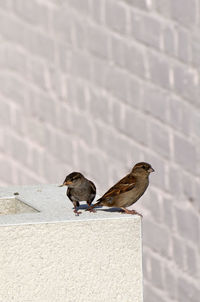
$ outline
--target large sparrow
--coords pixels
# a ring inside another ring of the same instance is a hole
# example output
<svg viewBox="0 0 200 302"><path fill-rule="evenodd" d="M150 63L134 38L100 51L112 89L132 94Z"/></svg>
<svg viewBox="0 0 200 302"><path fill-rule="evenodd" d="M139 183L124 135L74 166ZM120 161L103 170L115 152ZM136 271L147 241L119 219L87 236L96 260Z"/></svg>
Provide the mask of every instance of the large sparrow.
<svg viewBox="0 0 200 302"><path fill-rule="evenodd" d="M66 193L68 197L72 202L74 206L74 212L77 216L78 215L82 212L77 212L77 207L79 207L79 202L82 201L86 201L89 207L96 195L96 188L93 182L84 177L81 173L77 172L73 172L66 176L66 177L63 183L60 187L64 186L68 186L67 192Z"/></svg>
<svg viewBox="0 0 200 302"><path fill-rule="evenodd" d="M114 207L121 208L125 213L130 214L139 214L135 210L131 210L125 209L135 203L145 192L149 184L149 174L154 171L150 164L144 162L140 162L135 165L130 173L123 178L107 191L101 198L96 201L99 201L88 209L91 213L95 207L100 206Z"/></svg>

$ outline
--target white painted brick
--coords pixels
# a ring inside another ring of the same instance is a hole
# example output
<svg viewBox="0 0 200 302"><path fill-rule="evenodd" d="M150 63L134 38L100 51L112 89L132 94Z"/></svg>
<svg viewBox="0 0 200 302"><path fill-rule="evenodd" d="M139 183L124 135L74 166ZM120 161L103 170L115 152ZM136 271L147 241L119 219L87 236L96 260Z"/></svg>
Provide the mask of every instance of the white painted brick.
<svg viewBox="0 0 200 302"><path fill-rule="evenodd" d="M170 235L169 231L165 228L151 221L146 219L143 223L144 223L144 230L143 234L144 238L144 243L157 252L160 253L166 257L168 257L170 253L170 249L169 245L170 243L169 238L170 240Z"/></svg>
<svg viewBox="0 0 200 302"><path fill-rule="evenodd" d="M61 8L56 9L51 12L51 25L55 34L57 38L63 42L63 40L68 43L72 43L72 18L70 12L64 7L59 7Z"/></svg>
<svg viewBox="0 0 200 302"><path fill-rule="evenodd" d="M174 66L173 71L174 69L174 88L175 92L181 96L190 100L193 102L199 101L198 92L199 94L198 79L198 75L196 71L188 68L181 65L176 65L178 66Z"/></svg>
<svg viewBox="0 0 200 302"><path fill-rule="evenodd" d="M162 302L166 302L165 298L164 298L162 293L158 292L151 287L153 286L146 285L144 288L144 301L153 302L158 301Z"/></svg>
<svg viewBox="0 0 200 302"><path fill-rule="evenodd" d="M198 215L192 211L188 209L189 210L185 211L182 209L178 209L177 207L176 211L176 215L177 227L179 233L183 238L187 238L187 240L194 242L194 243L199 241L200 235L200 228Z"/></svg>
<svg viewBox="0 0 200 302"><path fill-rule="evenodd" d="M24 81L19 77L18 77L13 74L9 75L5 73L0 76L1 78L0 84L1 86L1 92L11 99L13 98L14 99L16 104L22 104L22 103L26 96L26 91L27 87L24 85Z"/></svg>
<svg viewBox="0 0 200 302"><path fill-rule="evenodd" d="M99 1L91 1L90 6L91 4L91 13L93 18L95 22L102 23L104 20L104 15L105 11L104 13L105 0L101 0L101 2Z"/></svg>
<svg viewBox="0 0 200 302"><path fill-rule="evenodd" d="M0 7L4 9L7 9L11 8L11 0L0 0Z"/></svg>
<svg viewBox="0 0 200 302"><path fill-rule="evenodd" d="M68 0L69 5L76 9L77 11L82 13L84 14L88 14L90 10L90 1L88 0L83 0L85 1L79 0Z"/></svg>
<svg viewBox="0 0 200 302"><path fill-rule="evenodd" d="M191 49L192 55L191 53L192 58L192 62L194 65L195 66L199 69L200 67L200 41L198 35L194 35L191 39L192 40L191 45L192 51Z"/></svg>
<svg viewBox="0 0 200 302"><path fill-rule="evenodd" d="M182 165L183 165L184 168L188 169L194 173L195 173L197 168L196 165L196 160L197 158L195 146L191 143L184 139L178 136L174 136L174 155L176 162L177 162Z"/></svg>
<svg viewBox="0 0 200 302"><path fill-rule="evenodd" d="M73 129L76 129L76 133L78 134L79 138L84 140L89 146L92 146L94 143L94 130L91 125L92 124L92 120L81 114L77 114L73 113L72 118L72 125Z"/></svg>
<svg viewBox="0 0 200 302"><path fill-rule="evenodd" d="M30 72L31 76L31 80L40 88L45 89L47 88L47 85L45 77L45 67L43 63L43 62L40 61L34 58L29 62L31 71Z"/></svg>
<svg viewBox="0 0 200 302"><path fill-rule="evenodd" d="M67 57L69 52L68 47L69 46L65 43L64 43L61 41L60 43L56 45L56 52L58 63L58 65L62 72L66 72L67 68L68 68L67 61Z"/></svg>
<svg viewBox="0 0 200 302"><path fill-rule="evenodd" d="M154 53L148 52L148 63L149 73L151 81L160 86L164 88L169 89L170 87L170 65L169 61L168 61L162 57L159 56Z"/></svg>
<svg viewBox="0 0 200 302"><path fill-rule="evenodd" d="M98 119L105 121L105 123L108 123L110 120L111 115L111 111L109 103L110 103L109 99L104 95L99 95L99 93L94 91L90 91L90 105L89 103L90 111L92 116L95 120ZM119 120L118 121L119 123Z"/></svg>
<svg viewBox="0 0 200 302"><path fill-rule="evenodd" d="M72 104L72 102L75 103L76 108L82 112L87 110L88 108L87 92L87 88L83 83L79 81L75 81L74 90L75 96L73 100L69 99L68 102L70 107Z"/></svg>
<svg viewBox="0 0 200 302"><path fill-rule="evenodd" d="M177 21L188 27L194 25L196 21L197 2L194 0L184 0L184 6L182 0L175 0L177 1L170 0L170 9L172 17Z"/></svg>
<svg viewBox="0 0 200 302"><path fill-rule="evenodd" d="M148 194L145 194L144 199L145 199L144 201L145 209L148 209L149 213L149 215L153 218L155 222L161 223L163 222L162 207L159 197L156 191L154 190L150 187L149 189L148 187ZM153 199L153 203L152 201Z"/></svg>
<svg viewBox="0 0 200 302"><path fill-rule="evenodd" d="M116 100L117 101L112 101L111 106L112 113L110 113L111 117L112 117L112 121L111 122L114 126L116 128L122 130L123 128L124 119L124 115L125 109L122 103Z"/></svg>
<svg viewBox="0 0 200 302"><path fill-rule="evenodd" d="M111 29L118 32L122 34L124 34L126 33L127 23L126 11L119 1L114 1L110 0L112 1L106 1L105 9L106 23Z"/></svg>
<svg viewBox="0 0 200 302"><path fill-rule="evenodd" d="M194 198L194 183L193 178L190 174L182 172L181 176L182 186L182 192L184 195L187 201L192 202L193 202Z"/></svg>
<svg viewBox="0 0 200 302"><path fill-rule="evenodd" d="M0 117L0 121L1 127L4 127L10 125L12 118L11 119L12 113L12 108L8 102L6 102L1 99L1 104Z"/></svg>
<svg viewBox="0 0 200 302"><path fill-rule="evenodd" d="M28 62L26 54L19 49L17 48L13 48L12 46L8 46L4 48L3 47L3 52L1 56L2 61L3 59L2 66L2 67L10 70L10 71L19 73L20 75L25 77L26 79L28 75Z"/></svg>
<svg viewBox="0 0 200 302"><path fill-rule="evenodd" d="M146 0L125 0L125 2L128 2L126 3L134 7L140 8L146 10L148 10L148 1Z"/></svg>
<svg viewBox="0 0 200 302"><path fill-rule="evenodd" d="M14 167L12 162L8 159L4 159L0 157L1 171L1 180L4 182L12 184L14 183L13 176L13 171L15 167Z"/></svg>
<svg viewBox="0 0 200 302"><path fill-rule="evenodd" d="M123 42L120 37L111 36L111 58L114 62L115 64L121 66L119 67L124 67L125 65L125 59L124 49L125 47Z"/></svg>
<svg viewBox="0 0 200 302"><path fill-rule="evenodd" d="M199 276L199 268L200 264L198 262L198 251L197 251L189 246L187 246L186 249L186 261L187 271L188 271L190 275L195 276L198 278Z"/></svg>
<svg viewBox="0 0 200 302"><path fill-rule="evenodd" d="M98 58L91 58L91 64L92 74L91 79L92 77L92 82L98 86L105 88L106 82L106 76L108 72L108 67L109 69L108 63L102 59Z"/></svg>
<svg viewBox="0 0 200 302"><path fill-rule="evenodd" d="M161 264L159 259L152 257L151 260L151 268L152 282L153 286L161 290L162 288L163 290L164 285L162 269Z"/></svg>
<svg viewBox="0 0 200 302"><path fill-rule="evenodd" d="M190 35L188 31L181 29L183 28L178 28L177 31L177 42L178 46L177 53L179 59L185 62L189 62L191 59L191 46Z"/></svg>
<svg viewBox="0 0 200 302"><path fill-rule="evenodd" d="M170 15L170 1L168 0L155 0L154 2L155 10L161 15L166 16L164 17L169 17Z"/></svg>
<svg viewBox="0 0 200 302"><path fill-rule="evenodd" d="M169 105L168 94L159 88L154 86L146 85L141 87L144 87L143 92L143 97L142 95L143 101L143 110L149 113L156 118L165 122L168 122L169 118Z"/></svg>
<svg viewBox="0 0 200 302"><path fill-rule="evenodd" d="M72 28L72 42L74 45L76 47L82 50L85 49L87 49L89 44L89 37L88 26L86 26L87 23L83 26L84 19L80 19L79 14L78 16L74 14L71 11L70 16L72 19L72 24L68 27L71 28Z"/></svg>
<svg viewBox="0 0 200 302"><path fill-rule="evenodd" d="M125 112L124 124L123 128L123 132L128 136L133 139L134 139L139 142L145 144L147 144L147 124L146 120L138 115L135 111L130 108L127 108Z"/></svg>
<svg viewBox="0 0 200 302"><path fill-rule="evenodd" d="M33 1L19 0L14 0L13 2L12 0L14 10L17 14L18 15L26 21L33 25L37 26L41 26L45 28L43 29L47 29L48 27L48 7L41 4L34 0Z"/></svg>
<svg viewBox="0 0 200 302"><path fill-rule="evenodd" d="M131 29L133 37L134 37L138 40L149 46L151 46L159 49L160 47L161 29L161 25L158 20L150 16L137 13L134 11L131 15Z"/></svg>
<svg viewBox="0 0 200 302"><path fill-rule="evenodd" d="M81 52L74 52L70 54L69 59L70 64L69 69L71 74L75 76L79 77L85 80L90 78L91 76L91 69L90 64L91 66L91 61L89 55L84 54Z"/></svg>
<svg viewBox="0 0 200 302"><path fill-rule="evenodd" d="M101 154L101 152L98 153L96 152L87 157L87 163L89 166L89 170L94 180L97 186L97 194L102 195L104 194L105 189L106 191L107 189L107 185L109 177L108 172L107 166L108 164L104 157ZM102 189L100 192L100 188L103 188L104 190L104 191ZM88 153L86 150L86 154Z"/></svg>
<svg viewBox="0 0 200 302"><path fill-rule="evenodd" d="M17 20L16 20L9 15L6 15L4 12L3 14L0 10L0 19L1 35L7 39L12 41L14 42L23 43L23 39L25 32L25 27L23 27L23 23L21 23Z"/></svg>
<svg viewBox="0 0 200 302"><path fill-rule="evenodd" d="M88 150L83 142L79 140L80 141L77 141L74 148L76 152L75 154L77 158L73 157L74 161L73 162L73 171L80 171L84 174L88 173L88 172L92 173L96 172L90 170L90 160L91 154L88 153ZM66 174L66 175L70 173L70 172ZM89 179L89 174L88 177Z"/></svg>
<svg viewBox="0 0 200 302"><path fill-rule="evenodd" d="M130 77L128 83L128 100L127 100L130 105L135 108L141 108L142 106L142 101L143 103L142 96L143 88L144 83L140 82L141 81L136 78Z"/></svg>
<svg viewBox="0 0 200 302"><path fill-rule="evenodd" d="M150 252L146 251L145 247L143 247L143 273L146 281L147 280L149 281L151 277L151 265L150 260L149 253Z"/></svg>
<svg viewBox="0 0 200 302"><path fill-rule="evenodd" d="M179 267L183 272L185 269L185 248L184 239L179 239L179 238L175 236L174 235L172 239L173 249L173 258L177 267Z"/></svg>
<svg viewBox="0 0 200 302"><path fill-rule="evenodd" d="M172 26L167 26L165 25L164 29L162 31L163 47L165 52L170 55L175 56L176 54L176 34L174 28L170 27Z"/></svg>
<svg viewBox="0 0 200 302"><path fill-rule="evenodd" d="M42 122L40 121L38 121L32 118L28 118L28 121L26 121L26 136L27 134L32 141L39 144L45 146L46 140L47 140L46 136L46 132L44 127L42 127Z"/></svg>
<svg viewBox="0 0 200 302"><path fill-rule="evenodd" d="M25 42L28 50L35 54L40 56L47 60L51 61L55 59L55 47L53 39L49 37L45 34L37 32L35 32L29 33L28 31L26 32L25 33Z"/></svg>
<svg viewBox="0 0 200 302"><path fill-rule="evenodd" d="M66 82L67 88L66 86L67 92L67 106L71 108L77 108L77 109L85 111L87 107L86 92L85 85L77 79L73 78L67 78Z"/></svg>
<svg viewBox="0 0 200 302"><path fill-rule="evenodd" d="M68 171L69 166L65 163L63 166L63 163L61 161L49 154L45 153L43 156L42 160L43 164L43 174L46 179L48 178L51 183L55 183L59 180L62 182L65 176L70 173L69 169ZM67 172L69 171L69 173ZM56 173L56 177L55 175Z"/></svg>
<svg viewBox="0 0 200 302"><path fill-rule="evenodd" d="M109 36L106 31L103 30L93 26L88 26L87 29L87 34L88 46L87 48L94 54L98 57L99 56L103 58L108 58L109 50ZM82 37L81 38L82 40Z"/></svg>
<svg viewBox="0 0 200 302"><path fill-rule="evenodd" d="M166 226L167 225L171 230L175 228L174 205L174 203L172 199L165 197L163 200L163 220Z"/></svg>
<svg viewBox="0 0 200 302"><path fill-rule="evenodd" d="M133 46L128 45L124 45L124 51L125 65L124 65L126 69L132 73L142 77L145 77L145 57L143 51L139 48Z"/></svg>
<svg viewBox="0 0 200 302"><path fill-rule="evenodd" d="M169 99L169 108L170 120L170 124L175 128L181 130L182 120L183 119L182 114L182 101L178 98L175 96L170 96Z"/></svg>
<svg viewBox="0 0 200 302"><path fill-rule="evenodd" d="M200 292L199 288L195 286L190 282L182 277L180 277L178 281L178 300L184 302L190 301L193 302L198 302L200 294Z"/></svg>
<svg viewBox="0 0 200 302"><path fill-rule="evenodd" d="M165 128L159 127L159 124L155 123L150 123L149 127L150 135L150 144L151 148L153 148L160 154L164 157L169 158L171 157L170 142L170 137L168 132Z"/></svg>
<svg viewBox="0 0 200 302"><path fill-rule="evenodd" d="M196 181L195 183L195 187L194 191L195 193L194 202L195 206L199 211L200 207L200 202L199 198L200 194L200 185L199 181Z"/></svg>
<svg viewBox="0 0 200 302"><path fill-rule="evenodd" d="M166 289L167 295L168 295L170 299L172 299L176 300L176 286L177 288L176 276L174 272L174 268L171 268L167 263L164 268L164 277L165 275L164 284Z"/></svg>
<svg viewBox="0 0 200 302"><path fill-rule="evenodd" d="M127 92L128 80L124 72L119 69L113 67L109 67L108 71L106 75L106 87L110 93L119 99L122 100L126 101L127 99Z"/></svg>
<svg viewBox="0 0 200 302"><path fill-rule="evenodd" d="M63 104L59 106L58 111L58 116L57 123L59 128L63 131L67 132L72 130L72 116L70 111L67 105L65 104Z"/></svg>
<svg viewBox="0 0 200 302"><path fill-rule="evenodd" d="M6 148L9 155L14 159L23 165L27 165L30 152L30 147L29 147L27 142L25 142L23 138L18 137L10 133L10 135L6 138L5 145Z"/></svg>

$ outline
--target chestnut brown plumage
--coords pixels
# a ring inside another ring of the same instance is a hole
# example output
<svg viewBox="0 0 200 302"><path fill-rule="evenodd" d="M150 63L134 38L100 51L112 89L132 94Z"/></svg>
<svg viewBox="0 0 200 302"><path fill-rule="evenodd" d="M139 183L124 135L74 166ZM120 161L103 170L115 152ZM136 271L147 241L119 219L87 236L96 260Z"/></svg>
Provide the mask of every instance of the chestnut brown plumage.
<svg viewBox="0 0 200 302"><path fill-rule="evenodd" d="M74 206L74 212L77 216L78 215L82 212L77 212L77 207L79 207L79 202L82 201L86 201L89 207L96 195L96 188L93 182L84 177L80 172L73 172L66 176L66 177L63 183L60 187L64 186L68 186L67 192L66 193L68 197L72 202Z"/></svg>
<svg viewBox="0 0 200 302"><path fill-rule="evenodd" d="M125 209L135 203L145 192L149 184L149 174L154 171L150 164L144 162L140 162L135 165L130 173L123 178L107 191L101 198L97 200L98 202L87 209L92 212L95 207L100 206L114 207L121 208L125 213L130 214L139 214L135 210L131 210Z"/></svg>

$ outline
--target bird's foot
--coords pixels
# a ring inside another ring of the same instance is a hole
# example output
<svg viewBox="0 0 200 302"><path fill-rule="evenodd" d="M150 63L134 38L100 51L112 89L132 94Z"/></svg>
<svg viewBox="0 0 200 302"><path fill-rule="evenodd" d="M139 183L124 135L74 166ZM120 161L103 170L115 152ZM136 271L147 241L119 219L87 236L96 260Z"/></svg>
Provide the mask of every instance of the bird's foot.
<svg viewBox="0 0 200 302"><path fill-rule="evenodd" d="M134 210L129 210L125 208L123 208L123 212L121 213L135 215L140 215L138 216L143 217L142 214L141 214Z"/></svg>
<svg viewBox="0 0 200 302"><path fill-rule="evenodd" d="M75 216L78 216L83 212L77 211L75 208L73 212L75 213Z"/></svg>
<svg viewBox="0 0 200 302"><path fill-rule="evenodd" d="M92 213L96 213L96 210L94 208L90 207L89 207L85 210L91 212Z"/></svg>

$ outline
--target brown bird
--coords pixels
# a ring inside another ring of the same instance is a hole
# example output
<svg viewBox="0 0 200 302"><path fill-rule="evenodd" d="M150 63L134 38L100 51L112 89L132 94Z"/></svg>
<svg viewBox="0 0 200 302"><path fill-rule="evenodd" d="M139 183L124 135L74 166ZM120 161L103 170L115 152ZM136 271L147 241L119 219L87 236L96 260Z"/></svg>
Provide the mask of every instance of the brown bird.
<svg viewBox="0 0 200 302"><path fill-rule="evenodd" d="M130 214L139 214L135 210L131 210L125 209L135 203L145 192L149 184L149 174L154 171L150 164L144 162L140 162L135 165L130 173L123 178L107 191L101 198L97 200L98 202L92 206L87 209L90 211L94 211L93 209L98 206L102 206L113 207L121 208L125 213Z"/></svg>
<svg viewBox="0 0 200 302"><path fill-rule="evenodd" d="M86 201L88 205L89 206L90 206L96 195L96 188L93 182L84 177L81 173L77 172L73 172L66 176L66 177L62 185L58 186L60 187L64 186L68 186L67 192L66 193L68 197L72 202L74 206L74 212L77 216L78 215L82 212L77 212L77 207L79 207L79 202L82 201Z"/></svg>

